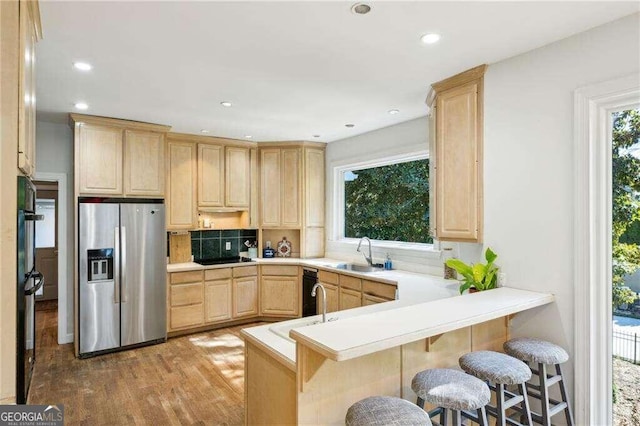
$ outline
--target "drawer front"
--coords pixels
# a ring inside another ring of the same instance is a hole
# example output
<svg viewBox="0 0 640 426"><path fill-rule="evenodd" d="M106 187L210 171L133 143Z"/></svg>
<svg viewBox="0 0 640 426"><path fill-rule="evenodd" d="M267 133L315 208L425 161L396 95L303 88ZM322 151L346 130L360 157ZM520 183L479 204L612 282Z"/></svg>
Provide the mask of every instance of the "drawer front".
<svg viewBox="0 0 640 426"><path fill-rule="evenodd" d="M201 303L203 302L203 285L199 283L197 284L191 284L171 285L170 290L170 304L172 307Z"/></svg>
<svg viewBox="0 0 640 426"><path fill-rule="evenodd" d="M219 269L210 269L204 271L204 277L205 281L224 279L232 278L232 268L221 268Z"/></svg>
<svg viewBox="0 0 640 426"><path fill-rule="evenodd" d="M261 267L262 275L281 276L299 276L299 268L296 266L271 265L270 265L262 265Z"/></svg>
<svg viewBox="0 0 640 426"><path fill-rule="evenodd" d="M202 325L204 316L203 304L201 304L177 307L172 307L170 310L170 329L177 329Z"/></svg>
<svg viewBox="0 0 640 426"><path fill-rule="evenodd" d="M233 277L257 276L257 266L250 266L246 267L237 267L233 268Z"/></svg>
<svg viewBox="0 0 640 426"><path fill-rule="evenodd" d="M172 284L189 283L198 282L202 281L202 271L200 270L198 271L175 272L170 274L170 283Z"/></svg>
<svg viewBox="0 0 640 426"><path fill-rule="evenodd" d="M363 294L362 300L363 306L367 306L369 305L391 301L391 299L383 298L380 297L367 294Z"/></svg>
<svg viewBox="0 0 640 426"><path fill-rule="evenodd" d="M329 272L321 270L319 271L318 272L318 280L322 283L327 283L331 284L338 285L339 281L339 275L336 273Z"/></svg>
<svg viewBox="0 0 640 426"><path fill-rule="evenodd" d="M347 288L352 289L357 291L361 291L362 285L362 280L348 275L340 275L340 287L343 288Z"/></svg>
<svg viewBox="0 0 640 426"><path fill-rule="evenodd" d="M395 299L395 297L397 286L395 285L377 282L367 280L363 280L363 293L369 294L393 300Z"/></svg>

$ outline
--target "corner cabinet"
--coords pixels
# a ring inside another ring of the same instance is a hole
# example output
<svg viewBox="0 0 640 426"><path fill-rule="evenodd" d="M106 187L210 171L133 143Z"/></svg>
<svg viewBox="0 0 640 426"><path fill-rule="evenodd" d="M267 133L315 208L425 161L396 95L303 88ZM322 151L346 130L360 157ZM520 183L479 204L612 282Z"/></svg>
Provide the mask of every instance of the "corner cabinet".
<svg viewBox="0 0 640 426"><path fill-rule="evenodd" d="M482 159L483 137L483 78L487 65L482 65L432 85L432 115L431 125L435 125L435 155L431 155L435 160L434 206L435 226L435 238L441 241L482 242L483 232L483 178Z"/></svg>
<svg viewBox="0 0 640 426"><path fill-rule="evenodd" d="M71 123L74 129L75 149L76 195L127 197L165 198L165 156L166 150L165 135L171 127L146 123L76 114L70 114Z"/></svg>
<svg viewBox="0 0 640 426"><path fill-rule="evenodd" d="M36 106L35 50L35 45L41 37L42 31L40 21L39 5L37 1L29 1L21 0L19 4L19 76L18 90L19 94L18 126L18 167L25 175L33 177L35 173L35 156Z"/></svg>

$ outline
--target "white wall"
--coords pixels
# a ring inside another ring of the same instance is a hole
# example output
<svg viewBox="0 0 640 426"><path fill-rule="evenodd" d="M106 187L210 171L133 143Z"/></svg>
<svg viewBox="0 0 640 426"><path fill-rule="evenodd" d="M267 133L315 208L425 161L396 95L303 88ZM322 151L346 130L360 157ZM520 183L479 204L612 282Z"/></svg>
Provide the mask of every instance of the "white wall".
<svg viewBox="0 0 640 426"><path fill-rule="evenodd" d="M640 71L640 15L636 14L513 58L489 66L485 80L485 245L489 245L501 256L500 263L512 287L555 293L557 303L521 315L513 321L513 336L525 335L551 340L573 352L574 324L574 294L582 289L573 289L573 154L573 95L575 88ZM571 386L573 367L570 363L567 369Z"/></svg>
<svg viewBox="0 0 640 426"><path fill-rule="evenodd" d="M73 189L73 133L71 128L65 124L37 121L36 126L36 172L59 173L67 174L67 236L59 236L59 251L66 250L67 258L67 335L73 334L73 246Z"/></svg>

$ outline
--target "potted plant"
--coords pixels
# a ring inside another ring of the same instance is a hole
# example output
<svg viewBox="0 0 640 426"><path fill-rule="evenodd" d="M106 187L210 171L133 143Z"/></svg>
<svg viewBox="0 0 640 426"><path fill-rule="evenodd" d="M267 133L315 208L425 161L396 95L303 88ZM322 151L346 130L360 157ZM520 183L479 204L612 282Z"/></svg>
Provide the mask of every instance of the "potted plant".
<svg viewBox="0 0 640 426"><path fill-rule="evenodd" d="M468 265L458 259L448 259L445 264L457 271L465 279L461 282L459 290L461 294L468 288L470 292L476 291L482 291L492 289L496 287L498 275L497 273L499 269L494 263L497 256L490 248L486 248L485 254L486 264L482 263L478 263L473 265Z"/></svg>

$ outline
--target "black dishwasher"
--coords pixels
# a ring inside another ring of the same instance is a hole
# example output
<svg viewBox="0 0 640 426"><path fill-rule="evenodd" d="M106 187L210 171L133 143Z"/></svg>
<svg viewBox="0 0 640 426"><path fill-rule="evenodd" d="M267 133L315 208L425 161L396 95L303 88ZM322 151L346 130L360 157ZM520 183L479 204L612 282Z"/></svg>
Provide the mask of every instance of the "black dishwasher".
<svg viewBox="0 0 640 426"><path fill-rule="evenodd" d="M303 268L303 317L312 316L317 314L316 297L312 296L311 293L314 285L318 282L317 271L316 269Z"/></svg>

